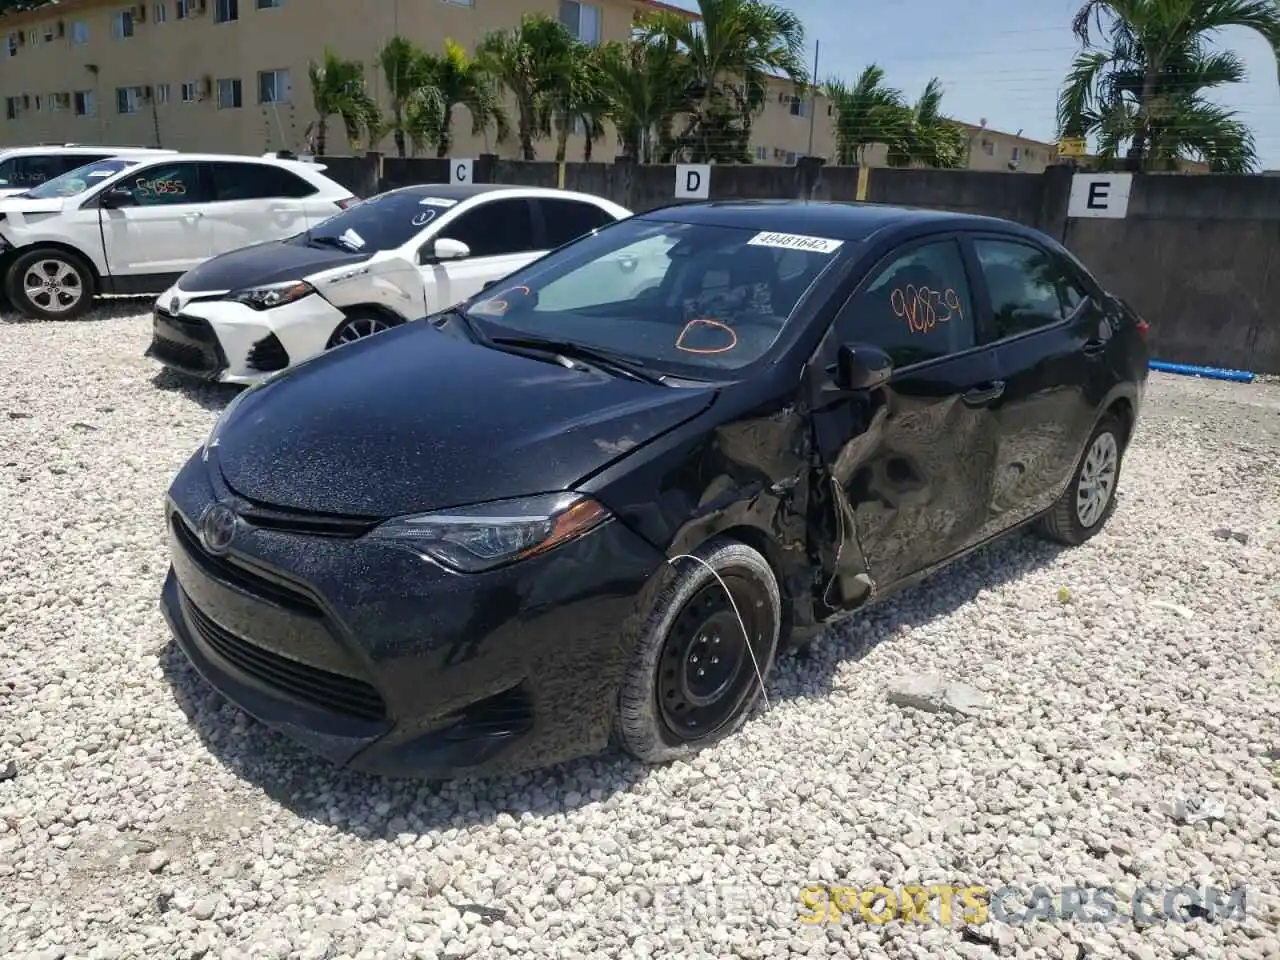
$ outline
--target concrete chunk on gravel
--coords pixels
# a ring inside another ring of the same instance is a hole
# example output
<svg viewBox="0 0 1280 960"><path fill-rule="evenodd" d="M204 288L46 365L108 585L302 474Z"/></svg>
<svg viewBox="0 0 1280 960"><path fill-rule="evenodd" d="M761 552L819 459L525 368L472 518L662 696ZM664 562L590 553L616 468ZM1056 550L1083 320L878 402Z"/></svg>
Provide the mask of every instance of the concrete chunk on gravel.
<svg viewBox="0 0 1280 960"><path fill-rule="evenodd" d="M162 502L169 479L201 442L233 390L184 384L145 359L149 303L107 306L80 323L0 323L0 501L11 506L0 529L0 764L18 775L0 782L0 955L91 958L549 958L859 956L879 958L1238 957L1274 954L1280 859L1280 385L1244 385L1153 375L1140 428L1125 459L1118 508L1106 531L1080 549L1059 550L1021 534L991 546L831 631L806 657L783 660L770 683L769 707L731 739L685 762L645 770L613 754L485 783L426 784L376 779L334 769L266 730L211 691L172 648L156 602L167 564ZM1014 922L965 932L956 906L952 926L801 923L801 889L807 884L872 886L1169 887L1196 881L1249 892L1247 921L1100 925ZM895 682L928 673L979 688L988 705L974 718L887 703Z"/></svg>

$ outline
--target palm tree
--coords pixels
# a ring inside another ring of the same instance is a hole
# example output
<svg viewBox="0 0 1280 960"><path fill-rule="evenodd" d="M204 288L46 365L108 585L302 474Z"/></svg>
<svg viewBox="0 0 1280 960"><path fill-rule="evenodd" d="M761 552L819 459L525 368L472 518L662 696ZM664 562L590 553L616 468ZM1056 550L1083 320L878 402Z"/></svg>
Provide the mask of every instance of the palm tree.
<svg viewBox="0 0 1280 960"><path fill-rule="evenodd" d="M1059 97L1058 120L1062 137L1096 136L1102 158L1115 161L1126 144L1129 166L1140 169L1175 169L1180 158L1199 157L1218 171L1247 172L1257 165L1253 134L1233 113L1206 100L1205 91L1241 81L1245 75L1243 62L1233 52L1210 50L1209 40L1224 27L1247 27L1262 36L1272 48L1280 70L1280 7L1271 0L1087 0L1074 18L1073 28L1083 47L1075 59ZM1099 49L1092 41L1091 25L1108 39Z"/></svg>
<svg viewBox="0 0 1280 960"><path fill-rule="evenodd" d="M967 138L959 127L940 112L943 90L941 82L936 76L928 82L923 93L914 106L903 111L900 131L895 142L889 144L887 161L890 166L903 166L918 165L935 168L954 169L964 165L967 143Z"/></svg>
<svg viewBox="0 0 1280 960"><path fill-rule="evenodd" d="M800 19L788 9L762 0L697 0L702 21L671 11L658 12L640 23L641 34L648 38L671 38L687 57L691 98L689 117L680 139L696 162L717 159L726 151L734 158L744 151L754 114L765 105L768 77L782 75L801 87L809 83L804 61L804 31ZM727 136L731 142L715 142Z"/></svg>
<svg viewBox="0 0 1280 960"><path fill-rule="evenodd" d="M571 71L575 39L564 25L544 15L525 14L514 29L486 34L477 48L477 59L485 72L493 78L496 85L514 98L517 106L517 135L522 159L529 161L537 159L533 142L549 135L553 93L561 77Z"/></svg>
<svg viewBox="0 0 1280 960"><path fill-rule="evenodd" d="M389 124L398 156L404 158L410 139L417 146L419 141L412 136L422 125L424 118L437 114L443 109L441 92L436 84L432 66L425 53L409 40L399 36L389 39L379 53L379 64L385 79L391 100Z"/></svg>
<svg viewBox="0 0 1280 960"><path fill-rule="evenodd" d="M626 42L612 41L598 49L601 92L607 104L607 113L615 128L623 155L644 163L653 162L655 139L669 139L675 118L690 108L689 96L688 63L671 37L654 35L647 41L638 37Z"/></svg>
<svg viewBox="0 0 1280 960"><path fill-rule="evenodd" d="M327 48L321 61L311 61L308 66L308 74L312 90L313 105L318 117L316 128L316 153L324 156L327 145L328 119L336 115L342 120L350 143L355 147L364 133L370 134L370 140L375 139L381 124L380 111L365 87L363 65L356 61L345 60Z"/></svg>
<svg viewBox="0 0 1280 960"><path fill-rule="evenodd" d="M570 53L570 68L557 77L550 95L554 117L556 136L556 162L564 162L566 154L568 137L575 127L581 127L585 138L584 161L590 162L594 142L604 135L603 121L609 111L609 104L602 62L605 54L598 48L576 41Z"/></svg>
<svg viewBox="0 0 1280 960"><path fill-rule="evenodd" d="M874 63L866 67L851 87L838 78L827 82L824 91L834 108L837 155L837 163L841 165L865 164L867 149L876 144L894 145L902 143L905 139L909 110L902 92L885 84L885 70Z"/></svg>
<svg viewBox="0 0 1280 960"><path fill-rule="evenodd" d="M446 38L444 52L439 55L425 54L425 64L432 88L439 93L439 109L425 111L418 126L425 141L435 145L438 158L447 156L452 146L452 111L455 105L464 104L471 116L473 135L480 135L492 125L496 128L496 141L500 144L507 140L510 133L508 119L495 89L494 81L479 61L469 56L461 44Z"/></svg>

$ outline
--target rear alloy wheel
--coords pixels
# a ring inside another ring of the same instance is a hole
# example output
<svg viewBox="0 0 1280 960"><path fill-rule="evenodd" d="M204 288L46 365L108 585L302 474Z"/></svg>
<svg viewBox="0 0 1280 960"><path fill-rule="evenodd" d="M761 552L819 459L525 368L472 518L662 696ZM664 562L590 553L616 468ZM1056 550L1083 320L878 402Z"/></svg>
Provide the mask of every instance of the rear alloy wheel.
<svg viewBox="0 0 1280 960"><path fill-rule="evenodd" d="M1078 545L1089 539L1102 529L1114 510L1126 433L1119 418L1108 415L1096 427L1085 447L1084 453L1062 497L1036 524L1035 529L1047 538L1066 545Z"/></svg>
<svg viewBox="0 0 1280 960"><path fill-rule="evenodd" d="M6 278L6 289L10 302L23 314L42 319L69 319L78 316L90 307L94 292L93 274L85 263L76 256L57 249L33 250L18 258L11 267Z"/></svg>
<svg viewBox="0 0 1280 960"><path fill-rule="evenodd" d="M622 686L614 734L622 747L640 760L661 763L687 755L736 731L744 722L772 668L780 635L781 599L777 581L767 561L755 550L735 541L717 539L693 554L703 562L686 558L674 561L679 572L661 593L647 621Z"/></svg>
<svg viewBox="0 0 1280 960"><path fill-rule="evenodd" d="M399 324L385 316L374 312L352 312L337 328L327 344L327 349L351 343L390 329Z"/></svg>

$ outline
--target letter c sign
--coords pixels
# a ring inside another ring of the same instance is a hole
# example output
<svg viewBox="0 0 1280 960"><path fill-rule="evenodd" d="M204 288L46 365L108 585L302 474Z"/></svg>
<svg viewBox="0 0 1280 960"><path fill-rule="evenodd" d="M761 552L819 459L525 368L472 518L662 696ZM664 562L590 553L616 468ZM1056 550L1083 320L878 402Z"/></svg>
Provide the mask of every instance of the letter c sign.
<svg viewBox="0 0 1280 960"><path fill-rule="evenodd" d="M449 162L450 164L450 183L455 185L470 184L474 181L472 179L473 173L473 161L470 159L459 159L451 158Z"/></svg>

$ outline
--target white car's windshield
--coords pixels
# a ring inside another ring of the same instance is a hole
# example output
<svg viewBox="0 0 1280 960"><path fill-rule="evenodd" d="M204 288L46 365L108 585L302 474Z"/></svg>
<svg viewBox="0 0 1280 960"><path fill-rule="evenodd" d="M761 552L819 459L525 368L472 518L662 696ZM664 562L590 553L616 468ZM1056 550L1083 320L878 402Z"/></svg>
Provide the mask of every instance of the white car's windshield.
<svg viewBox="0 0 1280 960"><path fill-rule="evenodd" d="M367 199L323 221L300 238L303 242L342 248L354 253L375 253L398 249L422 232L428 225L455 205L456 201L437 197L425 197L417 192L387 192Z"/></svg>
<svg viewBox="0 0 1280 960"><path fill-rule="evenodd" d="M843 244L838 240L714 225L667 222L636 217L606 228L511 275L461 307L463 314L491 335L564 340L660 366L735 371L761 358L775 343L807 288L837 259Z"/></svg>
<svg viewBox="0 0 1280 960"><path fill-rule="evenodd" d="M96 186L108 178L122 171L138 164L138 160L122 158L108 158L84 165L45 182L27 192L26 197L36 199L60 198L75 196Z"/></svg>

